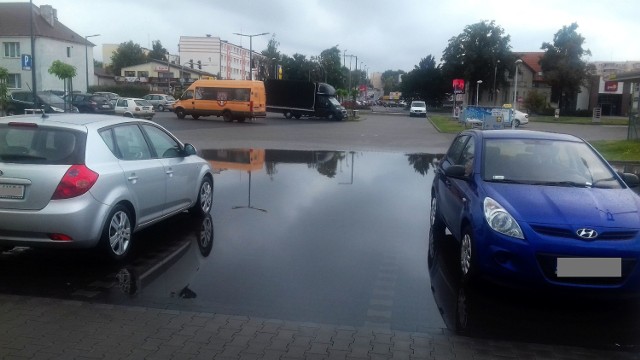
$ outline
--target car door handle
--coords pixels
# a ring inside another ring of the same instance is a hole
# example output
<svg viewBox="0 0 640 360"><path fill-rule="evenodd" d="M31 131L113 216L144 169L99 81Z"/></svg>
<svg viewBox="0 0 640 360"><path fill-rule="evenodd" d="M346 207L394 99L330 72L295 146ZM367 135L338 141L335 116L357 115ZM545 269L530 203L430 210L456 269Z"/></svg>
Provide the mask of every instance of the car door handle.
<svg viewBox="0 0 640 360"><path fill-rule="evenodd" d="M132 174L127 178L129 182L136 183L138 179L138 178L134 172L133 174Z"/></svg>
<svg viewBox="0 0 640 360"><path fill-rule="evenodd" d="M174 172L172 169L168 169L166 172L166 174L170 177L172 177Z"/></svg>

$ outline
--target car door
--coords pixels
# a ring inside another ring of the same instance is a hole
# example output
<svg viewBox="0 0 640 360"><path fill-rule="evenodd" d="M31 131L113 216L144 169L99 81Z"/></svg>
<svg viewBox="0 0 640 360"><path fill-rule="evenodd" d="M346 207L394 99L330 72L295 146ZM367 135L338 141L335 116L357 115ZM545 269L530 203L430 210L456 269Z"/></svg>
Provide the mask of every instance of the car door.
<svg viewBox="0 0 640 360"><path fill-rule="evenodd" d="M127 111L128 107L128 103L127 99L122 98L118 98L116 102L115 109L116 114L122 115L123 114Z"/></svg>
<svg viewBox="0 0 640 360"><path fill-rule="evenodd" d="M465 204L466 200L465 192L468 187L466 180L447 177L444 173L449 166L456 165L465 165L466 162L473 161L474 147L475 142L472 136L466 135L460 135L454 141L441 165L440 173L438 177L439 183L437 187L438 191L438 203L441 214L451 232L455 235L459 232L459 225L461 220L462 208Z"/></svg>
<svg viewBox="0 0 640 360"><path fill-rule="evenodd" d="M189 157L184 156L180 143L168 133L158 127L144 123L142 127L146 134L153 150L159 160L163 164L167 185L165 215L187 207L196 200L197 194L197 186L199 185L198 170L198 165L190 160Z"/></svg>
<svg viewBox="0 0 640 360"><path fill-rule="evenodd" d="M135 122L113 127L113 134L120 166L123 170L131 198L136 211L137 224L143 224L161 217L164 213L166 197L167 178L164 167L159 159L154 158L140 127Z"/></svg>

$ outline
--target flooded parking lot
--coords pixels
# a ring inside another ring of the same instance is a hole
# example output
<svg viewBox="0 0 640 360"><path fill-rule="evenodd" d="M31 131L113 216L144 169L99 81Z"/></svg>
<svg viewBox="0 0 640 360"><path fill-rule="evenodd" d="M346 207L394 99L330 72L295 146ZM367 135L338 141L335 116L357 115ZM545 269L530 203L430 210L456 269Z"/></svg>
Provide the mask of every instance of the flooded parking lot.
<svg viewBox="0 0 640 360"><path fill-rule="evenodd" d="M502 289L461 289L450 264L456 257L456 250L439 252L438 261L428 265L429 205L434 162L440 154L333 151L303 151L260 149L203 149L202 154L214 167L214 206L210 217L196 218L184 214L137 233L133 257L124 264L112 264L101 261L88 252L15 249L0 256L0 291L7 294L43 296L111 304L206 312L347 326L371 326L400 331L416 332L445 327L471 336L632 350L638 345L640 329L636 302L604 302L578 298L557 303L538 302ZM468 326L460 326L460 314L467 314ZM593 316L599 309L606 309L598 316Z"/></svg>

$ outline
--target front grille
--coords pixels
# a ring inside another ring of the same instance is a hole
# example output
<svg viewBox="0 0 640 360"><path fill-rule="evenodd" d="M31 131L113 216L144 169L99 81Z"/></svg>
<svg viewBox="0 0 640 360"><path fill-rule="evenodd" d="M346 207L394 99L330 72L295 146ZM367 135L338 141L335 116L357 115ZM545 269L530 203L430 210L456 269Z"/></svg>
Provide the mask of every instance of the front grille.
<svg viewBox="0 0 640 360"><path fill-rule="evenodd" d="M531 225L532 229L537 233L541 235L588 241L603 240L627 240L632 239L638 236L638 230L625 230L621 231L613 230L608 230L598 231L598 237L594 239L586 239L579 237L573 229L564 227L558 227L535 225Z"/></svg>

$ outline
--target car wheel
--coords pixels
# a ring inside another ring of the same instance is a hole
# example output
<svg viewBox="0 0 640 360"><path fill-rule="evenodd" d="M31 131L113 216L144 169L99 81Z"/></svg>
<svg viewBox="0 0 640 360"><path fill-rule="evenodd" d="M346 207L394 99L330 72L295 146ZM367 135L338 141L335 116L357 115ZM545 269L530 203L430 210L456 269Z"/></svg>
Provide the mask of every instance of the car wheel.
<svg viewBox="0 0 640 360"><path fill-rule="evenodd" d="M233 120L232 115L230 111L225 111L222 116L224 122L232 122Z"/></svg>
<svg viewBox="0 0 640 360"><path fill-rule="evenodd" d="M160 112L164 112L165 110L164 106L162 105L158 105L158 111Z"/></svg>
<svg viewBox="0 0 640 360"><path fill-rule="evenodd" d="M194 120L195 118L195 120L199 119L200 116L195 114L191 115Z"/></svg>
<svg viewBox="0 0 640 360"><path fill-rule="evenodd" d="M127 117L132 118L134 117L133 114L129 113L125 113L124 116Z"/></svg>
<svg viewBox="0 0 640 360"><path fill-rule="evenodd" d="M290 111L288 111L284 113L285 118L290 119L294 116L293 115Z"/></svg>
<svg viewBox="0 0 640 360"><path fill-rule="evenodd" d="M470 227L466 226L463 231L462 236L460 247L460 264L461 276L463 283L467 284L472 282L474 276L475 265L474 267L475 260L475 256L474 241L472 233Z"/></svg>
<svg viewBox="0 0 640 360"><path fill-rule="evenodd" d="M191 213L195 215L202 216L209 214L212 207L213 199L213 181L208 176L203 179L199 188L196 204L195 202L194 206L190 210Z"/></svg>
<svg viewBox="0 0 640 360"><path fill-rule="evenodd" d="M294 116L296 119L300 119L301 118L301 114L295 114Z"/></svg>
<svg viewBox="0 0 640 360"><path fill-rule="evenodd" d="M519 127L520 125L520 121L517 119L515 119L514 124L515 122L515 127Z"/></svg>
<svg viewBox="0 0 640 360"><path fill-rule="evenodd" d="M332 113L328 115L327 118L329 120L334 120L335 118L334 114Z"/></svg>
<svg viewBox="0 0 640 360"><path fill-rule="evenodd" d="M106 256L115 261L120 261L126 258L130 251L132 232L131 214L129 209L121 204L117 204L110 213L104 226L100 241L100 244Z"/></svg>
<svg viewBox="0 0 640 360"><path fill-rule="evenodd" d="M177 108L175 112L178 118L180 119L184 119L186 117L186 113L185 113L184 109L180 108Z"/></svg>

